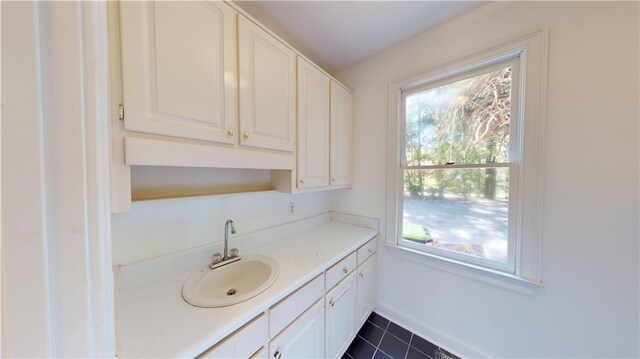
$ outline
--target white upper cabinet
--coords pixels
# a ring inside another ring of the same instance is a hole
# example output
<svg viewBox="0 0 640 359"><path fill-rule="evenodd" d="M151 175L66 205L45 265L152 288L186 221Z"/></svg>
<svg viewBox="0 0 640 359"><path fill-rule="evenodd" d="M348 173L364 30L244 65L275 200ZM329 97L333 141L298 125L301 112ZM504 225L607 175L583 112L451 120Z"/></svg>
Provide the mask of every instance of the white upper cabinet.
<svg viewBox="0 0 640 359"><path fill-rule="evenodd" d="M246 146L285 151L293 151L295 143L296 93L296 56L293 51L254 23L242 16L238 16L239 75L240 119L240 144Z"/></svg>
<svg viewBox="0 0 640 359"><path fill-rule="evenodd" d="M352 182L353 148L353 94L332 79L331 84L331 146L330 174L331 178L330 184L333 186L350 186Z"/></svg>
<svg viewBox="0 0 640 359"><path fill-rule="evenodd" d="M298 56L298 143L297 170L298 188L326 187L329 182L329 146L330 142L329 107L329 92L330 80L328 76L313 65Z"/></svg>
<svg viewBox="0 0 640 359"><path fill-rule="evenodd" d="M125 130L223 143L235 143L238 139L232 134L237 130L236 63L236 40L235 33L236 11L224 2L120 2L123 91L123 101L125 108Z"/></svg>

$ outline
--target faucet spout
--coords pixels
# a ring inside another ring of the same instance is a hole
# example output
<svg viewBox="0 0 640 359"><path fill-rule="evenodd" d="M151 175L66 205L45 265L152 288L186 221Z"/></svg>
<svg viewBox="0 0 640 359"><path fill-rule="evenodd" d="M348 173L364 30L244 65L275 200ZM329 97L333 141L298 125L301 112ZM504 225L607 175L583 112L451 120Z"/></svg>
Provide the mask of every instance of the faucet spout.
<svg viewBox="0 0 640 359"><path fill-rule="evenodd" d="M223 256L222 260L225 261L229 259L228 252L228 245L229 229L231 230L231 234L235 234L236 232L235 226L234 222L230 219L227 219L225 223L224 240L224 249Z"/></svg>

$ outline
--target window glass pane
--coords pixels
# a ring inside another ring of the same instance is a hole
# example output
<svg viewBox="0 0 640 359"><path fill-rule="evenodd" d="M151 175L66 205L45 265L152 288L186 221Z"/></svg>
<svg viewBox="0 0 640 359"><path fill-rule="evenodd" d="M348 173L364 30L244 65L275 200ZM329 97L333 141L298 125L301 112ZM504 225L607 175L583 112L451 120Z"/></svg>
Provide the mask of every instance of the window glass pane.
<svg viewBox="0 0 640 359"><path fill-rule="evenodd" d="M405 106L406 126L406 162L408 166L454 163L459 164L508 162L509 130L511 103L511 68L506 68L480 75L406 96Z"/></svg>
<svg viewBox="0 0 640 359"><path fill-rule="evenodd" d="M508 195L509 191L508 168L469 168L461 169L404 170L403 234L403 238L416 244L435 247L504 263L507 261L508 215Z"/></svg>

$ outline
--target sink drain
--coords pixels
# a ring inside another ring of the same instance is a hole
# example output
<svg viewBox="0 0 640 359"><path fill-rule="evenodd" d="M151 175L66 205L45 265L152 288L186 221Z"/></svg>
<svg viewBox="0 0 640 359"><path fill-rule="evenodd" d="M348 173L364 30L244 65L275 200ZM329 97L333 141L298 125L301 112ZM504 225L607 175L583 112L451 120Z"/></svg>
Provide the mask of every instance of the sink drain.
<svg viewBox="0 0 640 359"><path fill-rule="evenodd" d="M236 289L232 289L228 290L226 294L229 296L232 296L236 294L237 293Z"/></svg>

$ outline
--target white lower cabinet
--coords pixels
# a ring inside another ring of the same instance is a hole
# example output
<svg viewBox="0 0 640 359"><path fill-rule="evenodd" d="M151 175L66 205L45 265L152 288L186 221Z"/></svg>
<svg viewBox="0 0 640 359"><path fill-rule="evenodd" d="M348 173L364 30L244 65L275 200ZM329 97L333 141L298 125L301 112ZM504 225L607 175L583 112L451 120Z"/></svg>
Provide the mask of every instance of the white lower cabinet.
<svg viewBox="0 0 640 359"><path fill-rule="evenodd" d="M270 342L269 347L270 357L275 359L284 358L324 358L324 337L325 319L323 302L321 298L309 309L299 317L275 338Z"/></svg>
<svg viewBox="0 0 640 359"><path fill-rule="evenodd" d="M326 356L329 358L335 358L343 354L347 347L355 336L357 329L357 286L356 276L354 271L333 289L327 293L325 297L326 311L326 329L325 333L326 339Z"/></svg>
<svg viewBox="0 0 640 359"><path fill-rule="evenodd" d="M377 285L376 274L376 257L371 255L363 264L358 267L357 289L358 297L358 324L361 325L365 322L367 318L375 306Z"/></svg>
<svg viewBox="0 0 640 359"><path fill-rule="evenodd" d="M268 315L262 314L199 356L199 358L338 358L343 355L359 329L375 306L376 300L376 243L374 238L338 261L324 272L300 287L285 298L270 307L267 311Z"/></svg>
<svg viewBox="0 0 640 359"><path fill-rule="evenodd" d="M303 314L309 308L324 295L324 273L317 277L298 289L287 297L270 308L269 313L269 330L270 338L274 338L279 333L293 322L297 318Z"/></svg>

